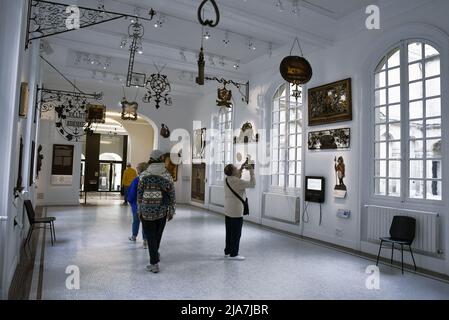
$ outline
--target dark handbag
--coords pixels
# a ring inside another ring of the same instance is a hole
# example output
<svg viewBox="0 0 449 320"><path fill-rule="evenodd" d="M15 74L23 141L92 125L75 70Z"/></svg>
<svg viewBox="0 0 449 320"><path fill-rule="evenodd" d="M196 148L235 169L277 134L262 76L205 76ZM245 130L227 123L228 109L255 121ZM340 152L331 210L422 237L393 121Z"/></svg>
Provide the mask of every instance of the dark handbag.
<svg viewBox="0 0 449 320"><path fill-rule="evenodd" d="M249 206L247 197L244 201L240 195L231 188L226 178L226 183L228 187L232 192L242 203L244 207L243 211L243 215L249 215Z"/></svg>

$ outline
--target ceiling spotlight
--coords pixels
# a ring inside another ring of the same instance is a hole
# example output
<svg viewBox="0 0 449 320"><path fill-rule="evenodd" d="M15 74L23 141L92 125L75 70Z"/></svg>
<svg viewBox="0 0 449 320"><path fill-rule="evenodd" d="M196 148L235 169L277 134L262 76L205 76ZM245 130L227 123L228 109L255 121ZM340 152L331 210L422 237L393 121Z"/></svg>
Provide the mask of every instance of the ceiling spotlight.
<svg viewBox="0 0 449 320"><path fill-rule="evenodd" d="M233 68L236 70L238 70L240 66L239 64L241 63L238 61L235 63L234 62Z"/></svg>
<svg viewBox="0 0 449 320"><path fill-rule="evenodd" d="M275 5L278 9L281 13L282 12L284 11L284 7L281 1L282 0L276 0Z"/></svg>
<svg viewBox="0 0 449 320"><path fill-rule="evenodd" d="M203 36L205 40L209 40L211 37L211 35L209 31L207 30L206 30Z"/></svg>
<svg viewBox="0 0 449 320"><path fill-rule="evenodd" d="M299 6L299 2L298 0L294 0L293 2L293 6L292 13L295 15L299 15L300 11Z"/></svg>
<svg viewBox="0 0 449 320"><path fill-rule="evenodd" d="M251 50L255 51L256 49L255 43L254 42L252 38L248 39L248 46L249 50Z"/></svg>
<svg viewBox="0 0 449 320"><path fill-rule="evenodd" d="M219 63L223 68L226 64L224 60L224 57L220 57L219 62Z"/></svg>
<svg viewBox="0 0 449 320"><path fill-rule="evenodd" d="M165 22L165 17L161 14L160 13L157 17L155 22L154 25L155 28L161 28L162 26Z"/></svg>
<svg viewBox="0 0 449 320"><path fill-rule="evenodd" d="M230 44L229 36L229 32L227 30L225 33L225 39L223 39L223 43L226 47L227 46Z"/></svg>

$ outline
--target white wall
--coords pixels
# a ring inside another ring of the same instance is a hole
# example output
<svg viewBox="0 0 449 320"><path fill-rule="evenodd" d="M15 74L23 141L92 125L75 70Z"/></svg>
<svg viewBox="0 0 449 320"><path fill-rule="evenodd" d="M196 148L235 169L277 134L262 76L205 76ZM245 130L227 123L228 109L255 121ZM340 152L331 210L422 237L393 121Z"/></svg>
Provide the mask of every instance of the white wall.
<svg viewBox="0 0 449 320"><path fill-rule="evenodd" d="M29 186L29 178L31 151L31 141L35 140L36 127L33 122L34 92L39 79L39 64L37 58L39 45L38 41L25 53L24 46L27 8L24 1L6 0L2 2L2 9L0 13L0 43L9 45L0 45L0 62L2 66L2 71L0 75L0 86L2 90L0 96L0 107L3 115L0 120L0 130L2 138L0 142L0 181L0 210L2 217L0 221L0 299L6 299L11 281L20 258L19 254L22 241L28 229L28 222L23 211L23 201L19 198L15 199L13 190L16 185L19 163L19 141L22 136L24 145L23 152L22 173L24 192L22 196L34 200L35 192L34 185ZM30 90L29 98L28 113L26 118L19 118L18 114L21 82L28 82ZM14 221L18 221L18 225L14 227Z"/></svg>
<svg viewBox="0 0 449 320"><path fill-rule="evenodd" d="M263 192L267 190L268 177L257 176L258 184L257 189L248 193L252 209L249 219L272 227L351 248L375 254L377 247L365 245L361 240L362 205L368 203L366 187L368 183L369 161L366 157L366 150L369 146L364 139L367 129L366 117L370 105L369 84L370 74L366 69L366 63L377 49L381 52L375 62L394 44L415 32L418 37L434 36L438 31L432 28L424 28L422 24L434 25L449 34L449 21L446 16L449 11L449 2L443 0L431 1L399 1L393 2L380 1L382 20L381 30L367 30L364 26L366 15L362 12L357 12L343 20L340 32L349 34L347 38L343 37L332 46L325 49L312 52L306 55L313 68L314 75L306 89L347 78L352 78L353 102L353 121L320 126L305 127L303 146L307 146L306 139L308 131L347 127L351 127L351 148L347 151L330 151L312 152L304 149L304 175L316 175L326 177L326 202L322 205L323 223L319 226L319 206L313 204L309 205L310 222L293 225L262 218L261 213ZM250 77L250 105L240 104L238 93L234 89L234 129L249 120L258 128L269 128L267 119L270 115L270 101L278 86L283 83L278 70L282 57L279 53L270 59L260 60L252 65L252 70L263 70ZM335 199L332 194L335 183L334 156L343 156L346 164L346 174L345 183L349 189L346 199ZM206 127L211 128L211 116L203 110L212 110L216 112L214 87L208 88L209 93L199 101L193 119L201 121ZM447 253L440 257L417 256L418 266L443 273L449 273ZM440 212L443 216L443 241L447 244L447 219L448 205L447 201L439 205L416 206L423 209ZM351 210L351 219L339 219L336 214L339 208ZM441 42L442 47L447 46L449 39L446 35ZM214 194L206 196L206 204L209 203L208 199L215 199L219 196ZM212 205L205 205L212 209L222 211L220 207ZM308 122L306 109L304 109L305 123ZM212 187L213 192L220 192L220 188ZM414 8L409 11L404 8ZM285 55L289 54L286 48ZM263 140L260 144L268 142Z"/></svg>

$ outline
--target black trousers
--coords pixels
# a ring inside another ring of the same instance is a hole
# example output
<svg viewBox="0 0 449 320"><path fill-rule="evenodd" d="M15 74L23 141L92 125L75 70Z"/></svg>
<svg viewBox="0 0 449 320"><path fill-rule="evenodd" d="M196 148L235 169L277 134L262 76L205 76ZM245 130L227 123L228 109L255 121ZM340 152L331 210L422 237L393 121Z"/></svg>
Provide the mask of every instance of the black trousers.
<svg viewBox="0 0 449 320"><path fill-rule="evenodd" d="M224 252L227 256L228 254L232 257L238 256L239 251L239 247L242 229L243 223L243 218L233 218L226 216L225 220L226 232L226 246Z"/></svg>
<svg viewBox="0 0 449 320"><path fill-rule="evenodd" d="M153 221L142 220L143 229L147 238L149 252L150 258L150 264L154 265L155 264L159 263L159 249L162 236L166 223L166 217Z"/></svg>

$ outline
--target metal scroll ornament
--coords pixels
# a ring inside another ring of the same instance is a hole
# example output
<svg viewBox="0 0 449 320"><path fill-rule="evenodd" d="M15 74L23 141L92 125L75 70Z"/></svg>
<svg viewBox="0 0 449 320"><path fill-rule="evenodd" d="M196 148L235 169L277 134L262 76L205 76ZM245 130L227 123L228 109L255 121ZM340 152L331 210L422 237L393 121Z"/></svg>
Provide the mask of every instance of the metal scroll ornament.
<svg viewBox="0 0 449 320"><path fill-rule="evenodd" d="M156 74L152 74L146 83L146 87L148 91L143 98L143 102L149 103L153 100L155 101L156 105L155 104L156 109L160 109L160 104L162 101L168 106L172 106L172 100L169 94L171 90L171 86L168 81L167 76L159 73Z"/></svg>
<svg viewBox="0 0 449 320"><path fill-rule="evenodd" d="M220 20L220 13L217 4L215 0L203 0L198 9L198 17L199 23L203 26L216 27L218 24ZM215 20L211 20L203 18L204 8L208 1L209 2L211 3L215 12Z"/></svg>
<svg viewBox="0 0 449 320"><path fill-rule="evenodd" d="M223 88L218 88L217 90L218 94L217 101L216 99L217 106L222 107L231 108L232 106L232 101L231 103L232 95L232 91L227 89L225 84Z"/></svg>
<svg viewBox="0 0 449 320"><path fill-rule="evenodd" d="M313 74L312 68L310 64L303 56L302 50L300 46L298 38L295 38L292 48L290 52L290 56L285 57L282 61L280 65L280 72L282 76L286 81L295 85L296 87L293 91L293 96L298 100L301 96L301 91L297 86L308 83L311 79ZM295 43L297 43L299 48L301 52L301 56L293 56L292 53Z"/></svg>

